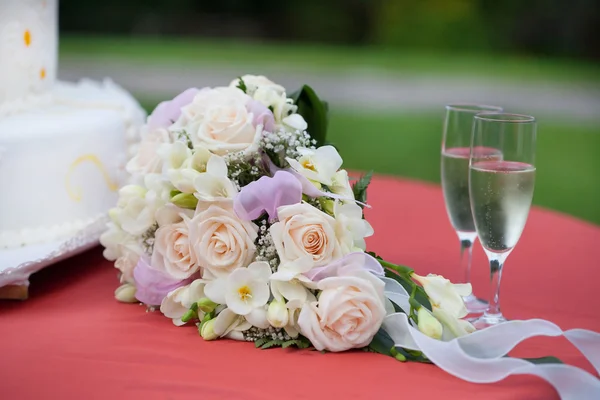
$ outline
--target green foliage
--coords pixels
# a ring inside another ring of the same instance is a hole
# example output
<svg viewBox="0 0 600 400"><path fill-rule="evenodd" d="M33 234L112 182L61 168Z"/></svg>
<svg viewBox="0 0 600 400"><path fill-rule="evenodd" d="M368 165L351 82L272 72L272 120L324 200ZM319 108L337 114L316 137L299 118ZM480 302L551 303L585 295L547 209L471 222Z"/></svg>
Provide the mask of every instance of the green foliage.
<svg viewBox="0 0 600 400"><path fill-rule="evenodd" d="M531 363L539 365L540 364L563 364L563 363L559 358L552 356L545 356L547 357L531 358L522 358L522 359Z"/></svg>
<svg viewBox="0 0 600 400"><path fill-rule="evenodd" d="M309 340L302 336L298 336L298 338L296 339L285 340L281 339L273 339L269 337L264 337L255 341L255 348L266 349L277 347L286 348L291 347L295 347L299 349L304 349L308 348L312 346Z"/></svg>
<svg viewBox="0 0 600 400"><path fill-rule="evenodd" d="M245 93L247 93L247 87L242 77L238 77L238 83L237 87Z"/></svg>
<svg viewBox="0 0 600 400"><path fill-rule="evenodd" d="M354 194L355 199L363 203L367 203L367 190L372 178L373 170L371 170L364 175L356 182L352 186L352 190Z"/></svg>
<svg viewBox="0 0 600 400"><path fill-rule="evenodd" d="M297 112L304 118L308 125L308 132L316 142L317 147L325 144L326 140L328 124L328 104L320 100L314 90L309 85L304 85L302 88L293 93L289 96L294 102L298 108Z"/></svg>

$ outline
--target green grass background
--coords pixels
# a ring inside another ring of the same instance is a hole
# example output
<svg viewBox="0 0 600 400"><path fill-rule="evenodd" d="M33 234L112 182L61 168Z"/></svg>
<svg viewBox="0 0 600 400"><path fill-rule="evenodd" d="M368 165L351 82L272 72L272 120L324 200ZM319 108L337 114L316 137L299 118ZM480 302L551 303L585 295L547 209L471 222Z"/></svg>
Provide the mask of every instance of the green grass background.
<svg viewBox="0 0 600 400"><path fill-rule="evenodd" d="M317 73L351 69L361 69L371 73L383 72L404 75L422 75L475 77L493 80L561 82L600 85L600 66L596 64L564 60L492 54L433 53L371 47L356 48L279 43L269 44L219 40L165 39L150 39L111 37L61 37L60 48L61 63L70 59L84 58L107 62L122 60L156 64L191 64L208 67L233 66L255 71L265 68ZM440 152L443 109L417 112L378 113L339 109L333 103L329 128L329 140L335 143L344 158L346 168L358 170L373 170L377 173L402 176L439 183ZM600 225L600 126L596 123L574 119L562 120L550 115L538 115L537 170L534 203L579 217ZM136 93L148 112L162 99L154 99L143 93Z"/></svg>

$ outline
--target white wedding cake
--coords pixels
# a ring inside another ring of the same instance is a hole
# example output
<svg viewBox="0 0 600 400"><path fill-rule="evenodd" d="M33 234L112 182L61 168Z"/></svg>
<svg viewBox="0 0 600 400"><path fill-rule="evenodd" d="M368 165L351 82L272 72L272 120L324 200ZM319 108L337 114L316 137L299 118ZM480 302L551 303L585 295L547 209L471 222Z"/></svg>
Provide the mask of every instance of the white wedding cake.
<svg viewBox="0 0 600 400"><path fill-rule="evenodd" d="M10 248L68 238L105 215L116 202L118 188L124 178L128 147L134 143L140 126L144 122L145 114L136 101L124 90L109 80L98 82L85 80L75 84L57 81L58 37L58 0L0 0L0 248Z"/></svg>

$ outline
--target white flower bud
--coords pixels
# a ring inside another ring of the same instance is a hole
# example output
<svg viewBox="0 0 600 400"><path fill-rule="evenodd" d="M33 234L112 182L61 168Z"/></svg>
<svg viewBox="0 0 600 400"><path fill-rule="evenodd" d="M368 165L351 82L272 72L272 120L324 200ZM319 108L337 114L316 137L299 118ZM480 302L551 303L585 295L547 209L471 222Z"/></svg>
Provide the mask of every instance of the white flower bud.
<svg viewBox="0 0 600 400"><path fill-rule="evenodd" d="M285 304L282 302L275 300L273 300L269 305L267 313L267 319L270 324L274 327L279 328L285 327L288 323L289 319L289 313Z"/></svg>
<svg viewBox="0 0 600 400"><path fill-rule="evenodd" d="M218 336L214 331L215 320L214 318L204 323L201 328L201 335L203 339L208 341L213 340L218 338Z"/></svg>
<svg viewBox="0 0 600 400"><path fill-rule="evenodd" d="M418 320L418 327L419 331L430 337L438 340L442 338L443 329L442 325L425 307L421 307L417 312Z"/></svg>
<svg viewBox="0 0 600 400"><path fill-rule="evenodd" d="M117 288L115 291L115 297L118 301L126 303L131 303L140 302L135 298L136 288L133 284L125 283Z"/></svg>

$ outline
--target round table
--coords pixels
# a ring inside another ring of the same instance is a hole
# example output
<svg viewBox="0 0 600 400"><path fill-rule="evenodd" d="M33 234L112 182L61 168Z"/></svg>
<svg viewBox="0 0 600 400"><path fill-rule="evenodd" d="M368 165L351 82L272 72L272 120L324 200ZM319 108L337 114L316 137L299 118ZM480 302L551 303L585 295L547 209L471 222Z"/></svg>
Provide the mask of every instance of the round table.
<svg viewBox="0 0 600 400"><path fill-rule="evenodd" d="M199 338L195 326L176 327L159 313L147 313L142 306L121 304L112 297L117 284L116 270L102 256L99 247L39 272L32 277L30 298L23 302L0 301L0 391L4 398L35 399L47 398L100 399L118 398L169 399L359 399L442 398L529 399L557 399L557 394L547 383L533 376L515 376L496 384L481 385L461 381L432 365L399 362L390 357L359 351L338 354L289 349L257 350L252 344L227 340L206 342ZM600 246L600 227L555 212L534 208L519 244L506 262L502 287L502 309L510 319L544 318L553 321L564 329L583 328L600 331L599 265L595 246ZM373 208L366 213L376 233L368 242L369 248L393 262L409 265L419 273L439 273L455 280L462 276L457 270L459 244L447 218L440 189L434 185L378 176L371 185L368 199ZM564 338L534 338L517 347L512 355L523 357L557 356L566 362L595 373L585 359ZM489 287L488 266L481 247L477 246L474 255L473 281L476 294L486 297Z"/></svg>

